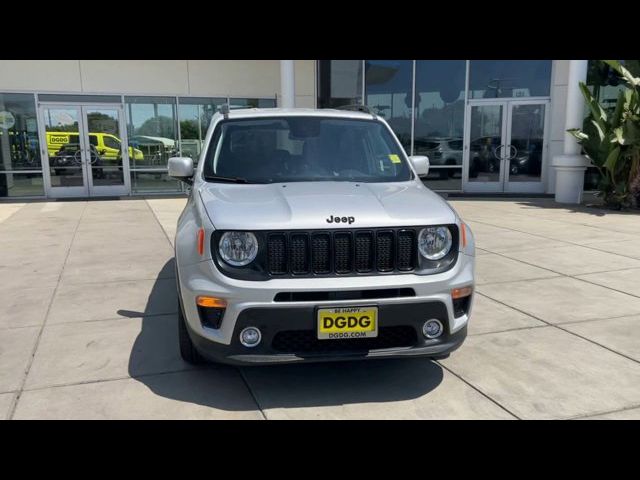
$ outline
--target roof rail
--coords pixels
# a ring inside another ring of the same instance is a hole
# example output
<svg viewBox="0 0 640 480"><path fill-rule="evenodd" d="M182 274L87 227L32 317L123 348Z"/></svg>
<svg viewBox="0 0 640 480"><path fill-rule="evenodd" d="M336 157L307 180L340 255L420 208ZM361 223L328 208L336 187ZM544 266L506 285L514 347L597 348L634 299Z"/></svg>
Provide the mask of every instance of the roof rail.
<svg viewBox="0 0 640 480"><path fill-rule="evenodd" d="M372 108L366 105L358 104L348 104L350 105L345 105L337 107L335 107L335 109L342 110L357 111L367 113L376 116L376 114Z"/></svg>

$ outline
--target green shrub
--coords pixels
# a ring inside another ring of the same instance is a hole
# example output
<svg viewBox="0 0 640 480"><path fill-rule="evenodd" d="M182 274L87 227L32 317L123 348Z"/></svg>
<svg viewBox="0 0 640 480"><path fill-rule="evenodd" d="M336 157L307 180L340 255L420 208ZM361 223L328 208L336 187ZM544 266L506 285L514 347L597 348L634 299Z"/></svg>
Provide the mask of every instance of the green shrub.
<svg viewBox="0 0 640 480"><path fill-rule="evenodd" d="M603 61L617 72L625 84L625 89L619 93L614 111L609 113L605 109L596 99L585 84L581 82L580 87L589 108L589 113L583 129L572 129L568 132L575 136L592 163L600 172L599 193L608 207L619 209L640 206L640 77L634 75L618 61L612 60Z"/></svg>

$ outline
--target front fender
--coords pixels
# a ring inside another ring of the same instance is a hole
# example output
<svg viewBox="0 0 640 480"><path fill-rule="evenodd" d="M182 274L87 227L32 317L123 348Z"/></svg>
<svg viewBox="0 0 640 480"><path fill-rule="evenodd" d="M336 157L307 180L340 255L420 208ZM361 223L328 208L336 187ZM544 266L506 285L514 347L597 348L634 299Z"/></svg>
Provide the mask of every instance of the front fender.
<svg viewBox="0 0 640 480"><path fill-rule="evenodd" d="M207 214L201 201L198 189L194 188L191 193L183 211L178 220L175 241L175 256L178 267L190 265L212 259L210 240L214 227ZM201 255L198 249L198 233L201 228L204 229L204 236L203 251Z"/></svg>

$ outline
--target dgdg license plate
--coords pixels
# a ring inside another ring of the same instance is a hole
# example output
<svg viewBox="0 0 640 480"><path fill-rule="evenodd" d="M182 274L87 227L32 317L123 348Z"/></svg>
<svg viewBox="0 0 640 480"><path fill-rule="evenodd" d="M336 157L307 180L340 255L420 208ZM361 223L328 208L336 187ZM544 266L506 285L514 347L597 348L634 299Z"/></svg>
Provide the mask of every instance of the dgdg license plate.
<svg viewBox="0 0 640 480"><path fill-rule="evenodd" d="M378 336L378 307L366 306L368 307L346 307L319 309L317 315L318 335L318 339L347 339L370 338Z"/></svg>

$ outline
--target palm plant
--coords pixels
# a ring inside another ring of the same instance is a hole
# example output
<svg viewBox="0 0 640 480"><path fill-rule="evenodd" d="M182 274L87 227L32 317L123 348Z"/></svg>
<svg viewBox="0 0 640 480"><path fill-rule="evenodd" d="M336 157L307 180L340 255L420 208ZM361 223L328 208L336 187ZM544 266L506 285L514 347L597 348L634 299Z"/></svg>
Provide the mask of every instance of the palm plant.
<svg viewBox="0 0 640 480"><path fill-rule="evenodd" d="M585 84L581 82L580 87L589 108L589 115L585 122L583 129L572 129L568 132L575 136L592 163L600 173L599 190L607 206L618 209L627 208L635 204L640 206L640 77L634 75L617 60L604 60L604 62L619 74L626 87L618 96L615 108L612 112L607 112L589 90Z"/></svg>

